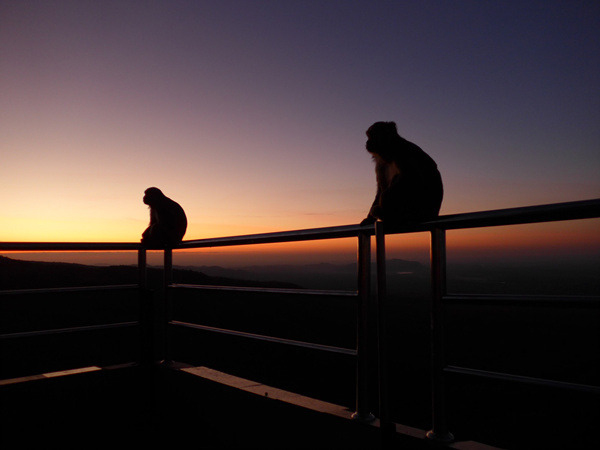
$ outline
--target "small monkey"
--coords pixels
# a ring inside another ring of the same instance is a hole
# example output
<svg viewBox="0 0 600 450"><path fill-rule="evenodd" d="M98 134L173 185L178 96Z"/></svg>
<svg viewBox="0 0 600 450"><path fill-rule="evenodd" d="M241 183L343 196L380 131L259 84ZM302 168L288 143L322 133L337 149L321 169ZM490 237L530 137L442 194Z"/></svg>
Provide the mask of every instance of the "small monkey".
<svg viewBox="0 0 600 450"><path fill-rule="evenodd" d="M159 188L151 187L144 192L143 202L150 207L150 222L148 228L143 232L141 241L143 245L149 248L159 248L172 247L180 243L187 229L187 219L183 208L176 202L165 196Z"/></svg>
<svg viewBox="0 0 600 450"><path fill-rule="evenodd" d="M443 186L441 176L434 160L415 144L399 136L394 122L375 122L366 132L367 137L366 148L374 159L377 184L377 190L375 199L367 216L360 224L369 224L379 220L393 224L416 223L434 219L438 216L443 196Z"/></svg>

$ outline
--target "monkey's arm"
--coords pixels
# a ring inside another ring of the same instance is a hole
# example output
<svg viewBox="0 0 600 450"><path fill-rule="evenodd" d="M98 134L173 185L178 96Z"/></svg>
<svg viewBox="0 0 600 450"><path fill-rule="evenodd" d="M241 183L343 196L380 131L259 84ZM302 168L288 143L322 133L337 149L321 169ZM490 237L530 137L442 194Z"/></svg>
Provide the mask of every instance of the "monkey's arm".
<svg viewBox="0 0 600 450"><path fill-rule="evenodd" d="M402 211L406 202L405 193L406 186L404 185L403 178L400 174L396 174L393 178L389 186L385 188L378 186L376 196L367 216L361 223L361 225L371 224L378 220L390 219L390 214L393 215L397 214Z"/></svg>
<svg viewBox="0 0 600 450"><path fill-rule="evenodd" d="M148 226L150 227L147 227L145 231L142 234L143 237L146 237L151 231L152 226Z"/></svg>
<svg viewBox="0 0 600 450"><path fill-rule="evenodd" d="M146 229L142 234L142 238L144 239L148 239L152 234L153 230L158 222L158 215L154 208L150 208L150 220L149 225Z"/></svg>
<svg viewBox="0 0 600 450"><path fill-rule="evenodd" d="M380 213L381 206L380 205L380 201L382 193L380 188L378 187L376 195L368 214L366 218L361 221L360 225L368 225L376 222L379 217Z"/></svg>

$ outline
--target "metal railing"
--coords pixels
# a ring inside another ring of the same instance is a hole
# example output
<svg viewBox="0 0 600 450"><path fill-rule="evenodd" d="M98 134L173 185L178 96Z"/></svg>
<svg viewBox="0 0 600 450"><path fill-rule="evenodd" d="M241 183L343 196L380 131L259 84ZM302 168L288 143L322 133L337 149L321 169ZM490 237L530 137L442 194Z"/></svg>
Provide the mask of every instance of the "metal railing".
<svg viewBox="0 0 600 450"><path fill-rule="evenodd" d="M381 336L386 327L386 318L382 311L386 300L385 263L385 235L415 231L429 231L431 240L431 284L432 288L431 331L432 428L427 435L432 440L443 442L450 442L454 439L452 433L448 430L446 410L446 377L448 373L462 374L492 379L499 379L515 382L525 382L542 386L550 386L565 389L599 393L600 387L576 384L544 379L526 377L505 373L501 373L447 365L444 316L446 305L450 303L473 304L474 301L485 302L489 301L511 303L534 302L540 304L560 302L567 302L574 304L600 303L600 296L554 296L474 295L452 295L447 292L446 275L447 264L446 249L446 231L451 230L537 223L596 218L600 217L600 199L583 201L443 216L437 220L402 229L385 229L384 223L377 223L376 235L377 247L377 262L379 322L380 344L384 349L380 353L380 365L383 375L381 380L380 417L383 430L390 428L391 420L389 412L387 393L386 354L383 340Z"/></svg>
<svg viewBox="0 0 600 450"><path fill-rule="evenodd" d="M342 353L356 356L356 406L353 418L365 421L372 421L374 416L368 409L369 399L368 383L373 374L368 366L369 354L373 352L368 343L370 303L374 301L377 312L378 361L379 412L380 426L384 433L396 430L390 415L388 390L387 347L386 338L387 319L384 310L387 293L385 242L385 235L424 232L430 232L430 246L432 301L431 326L432 428L427 435L430 439L444 443L453 441L453 436L448 430L446 412L446 377L448 373L461 374L577 390L600 392L598 387L446 365L444 309L447 304L460 302L468 304L474 301L517 302L535 302L541 304L549 302L570 302L574 304L597 304L600 300L599 296L556 296L460 295L448 294L446 286L446 230L452 230L596 218L600 217L600 199L442 216L433 221L393 228L387 227L381 222L366 226L355 225L219 238L185 241L178 248L205 248L353 237L358 238L357 273L357 293L346 293L358 299L357 320L357 342L355 351L272 337L174 321L168 321L170 325L194 328L201 330L312 348L318 350ZM377 295L372 299L370 293L371 235L376 241ZM223 286L194 286L173 284L169 274L165 277L170 286L175 289L234 290L249 291L253 289ZM170 273L172 266L172 253L168 249L165 253L165 274ZM340 294L330 291L302 291L303 294L326 295ZM295 294L289 290L278 290L282 294ZM262 292L276 291L263 288Z"/></svg>
<svg viewBox="0 0 600 450"><path fill-rule="evenodd" d="M349 291L259 288L245 287L172 284L172 250L165 250L165 282L172 289L190 289L272 293L290 296L303 295L330 297L344 296L357 299L357 330L356 349L351 349L262 335L189 323L167 319L168 325L191 328L216 333L231 335L333 353L349 355L356 357L356 405L353 418L368 422L375 419L368 406L368 388L370 375L369 360L370 348L367 337L369 329L371 262L371 237L374 233L374 225L351 225L345 226L311 229L219 238L185 241L177 249L192 249L277 243L323 240L345 238L357 238L357 291Z"/></svg>
<svg viewBox="0 0 600 450"><path fill-rule="evenodd" d="M142 323L142 317L147 315L143 313L147 309L146 300L146 250L140 244L128 243L84 243L62 242L42 243L26 242L0 242L0 252L59 252L64 251L73 252L106 251L137 251L138 280L137 284L129 284L90 286L56 287L31 289L22 289L0 290L0 301L16 296L32 295L37 296L56 294L69 294L103 292L130 290L135 292L139 300L140 319L131 321L114 322L90 325L76 326L4 333L0 333L0 341L6 341L27 338L40 338L50 336L113 329L120 329L134 327L141 327L142 331L146 336L152 332L148 329L151 325L149 320L144 319L146 323ZM141 339L139 362L150 363L152 350L148 346L148 339Z"/></svg>
<svg viewBox="0 0 600 450"><path fill-rule="evenodd" d="M432 305L431 321L432 429L428 435L431 439L447 443L453 439L447 425L446 410L446 377L447 373L464 374L578 390L598 392L598 386L588 386L447 365L444 335L444 309L448 303L473 303L473 301L516 302L530 301L540 303L563 301L598 304L600 297L592 296L557 299L551 296L481 296L448 294L446 286L446 231L451 230L595 218L600 217L600 199L584 201L443 216L434 221L392 229L380 222L366 226L354 225L251 235L185 241L176 248L164 250L165 324L176 327L183 327L308 348L320 351L339 353L356 357L356 403L354 418L370 422L374 417L369 408L368 380L372 375L368 362L371 349L367 342L369 330L371 302L375 302L377 312L379 375L379 416L382 431L394 429L389 410L387 361L389 357L385 336L387 321L383 308L386 302L387 283L386 278L385 235L430 232ZM172 283L173 250L321 240L339 238L357 238L357 291L335 291L246 288L222 286L187 285ZM357 300L357 333L356 348L349 349L219 328L172 320L167 313L167 292L179 289L184 289L270 292L285 295L349 296ZM146 250L138 244L82 243L0 243L0 251L87 251L134 250L138 253L139 289L146 290ZM371 238L375 234L377 275L376 296L371 297ZM3 291L0 295L14 295L21 291ZM62 329L44 332L70 332ZM3 334L0 339L12 337ZM93 288L68 288L69 289L97 289ZM42 293L49 290L35 290Z"/></svg>

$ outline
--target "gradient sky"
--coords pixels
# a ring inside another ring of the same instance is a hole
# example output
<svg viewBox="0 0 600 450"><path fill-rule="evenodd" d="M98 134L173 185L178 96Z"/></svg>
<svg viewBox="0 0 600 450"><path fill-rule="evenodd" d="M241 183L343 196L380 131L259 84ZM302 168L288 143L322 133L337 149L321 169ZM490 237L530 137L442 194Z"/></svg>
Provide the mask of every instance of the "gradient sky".
<svg viewBox="0 0 600 450"><path fill-rule="evenodd" d="M438 163L446 187L441 214L600 198L600 3L595 1L445 1L343 1L227 1L46 1L0 0L0 202L0 241L137 241L148 222L148 211L141 201L144 189L155 185L185 208L189 222L186 239L341 225L357 223L365 216L375 193L373 165L364 147L366 127L378 120L395 120L401 135L423 147ZM599 227L586 225L590 237Z"/></svg>

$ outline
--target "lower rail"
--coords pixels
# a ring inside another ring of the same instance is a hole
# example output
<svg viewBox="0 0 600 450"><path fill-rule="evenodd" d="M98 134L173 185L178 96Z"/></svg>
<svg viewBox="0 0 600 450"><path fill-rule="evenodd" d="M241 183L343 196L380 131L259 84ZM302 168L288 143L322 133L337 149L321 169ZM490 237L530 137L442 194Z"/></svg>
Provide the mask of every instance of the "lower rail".
<svg viewBox="0 0 600 450"><path fill-rule="evenodd" d="M442 370L446 373L450 373L473 376L489 379L501 380L542 386L572 390L595 394L600 394L600 387L591 385L586 385L539 378L523 376L499 372L487 371L476 369L453 366L448 366Z"/></svg>
<svg viewBox="0 0 600 450"><path fill-rule="evenodd" d="M288 345L333 353L342 354L352 356L357 356L357 351L356 350L307 342L274 337L239 331L194 324L178 321L170 321L169 324L171 325L195 329L205 331L252 339L265 341L275 343Z"/></svg>
<svg viewBox="0 0 600 450"><path fill-rule="evenodd" d="M176 284L171 284L169 288L190 289L202 290L225 291L252 293L283 294L288 295L292 294L301 295L341 296L352 297L356 297L359 295L354 291L328 290L293 289L279 288L242 287L238 286L224 286L202 285Z"/></svg>
<svg viewBox="0 0 600 450"><path fill-rule="evenodd" d="M117 285L95 286L70 287L48 288L27 289L9 290L0 290L0 296L9 295L41 294L61 293L78 292L91 292L111 290L120 290L139 289L139 284L129 284L125 285Z"/></svg>
<svg viewBox="0 0 600 450"><path fill-rule="evenodd" d="M33 331L9 333L0 335L0 340L21 338L46 336L51 335L81 332L130 327L138 326L140 323L137 321L130 321L128 322L123 322L108 324L93 325L46 330Z"/></svg>
<svg viewBox="0 0 600 450"><path fill-rule="evenodd" d="M447 304L453 303L454 304L488 303L489 304L500 303L516 305L521 304L561 304L570 305L574 304L583 305L593 305L600 306L600 296L579 296L557 295L498 295L460 294L444 295L442 299Z"/></svg>

